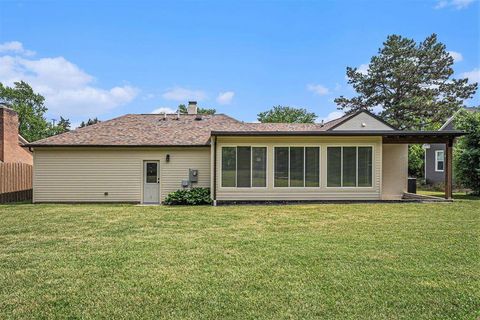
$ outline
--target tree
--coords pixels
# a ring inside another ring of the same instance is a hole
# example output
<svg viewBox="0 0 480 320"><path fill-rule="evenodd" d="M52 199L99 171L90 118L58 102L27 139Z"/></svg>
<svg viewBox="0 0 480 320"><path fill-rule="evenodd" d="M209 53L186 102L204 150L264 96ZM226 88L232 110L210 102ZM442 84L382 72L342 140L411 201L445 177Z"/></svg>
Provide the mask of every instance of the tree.
<svg viewBox="0 0 480 320"><path fill-rule="evenodd" d="M313 123L318 116L314 113L309 112L303 108L295 108L287 106L282 106L278 105L280 106L275 106L271 109L267 111L259 113L257 116L258 121L265 123Z"/></svg>
<svg viewBox="0 0 480 320"><path fill-rule="evenodd" d="M348 83L352 85L358 95L352 98L341 96L335 100L339 109L348 113L364 109L371 111L375 107L381 107L382 111L378 114L393 125L401 129L422 129L438 127L442 123L463 105L464 100L470 98L476 93L477 83L468 84L468 79L453 79L453 59L446 49L445 45L437 41L437 34L433 34L418 44L413 40L397 35L390 35L379 50L378 55L372 57L366 73L356 68L347 67Z"/></svg>
<svg viewBox="0 0 480 320"><path fill-rule="evenodd" d="M424 152L425 152L422 146L418 144L408 145L408 172L409 176L416 177L418 178L424 176Z"/></svg>
<svg viewBox="0 0 480 320"><path fill-rule="evenodd" d="M197 109L197 113L200 114L208 115L212 115L216 113L216 109L202 108L198 107ZM184 104L180 104L178 107L178 109L182 114L186 114L188 113L188 109L187 108Z"/></svg>
<svg viewBox="0 0 480 320"><path fill-rule="evenodd" d="M41 95L34 92L30 85L23 81L18 82L14 82L14 87L9 87L0 83L0 102L5 103L18 113L19 125L19 134L30 142L68 131L70 127L70 122L68 119L61 117L57 125L48 122L45 118L45 114L47 110L44 104L45 98Z"/></svg>
<svg viewBox="0 0 480 320"><path fill-rule="evenodd" d="M70 131L70 127L71 125L70 120L62 117L60 117L60 119L56 125L52 124L49 124L48 127L48 136L56 135L59 134Z"/></svg>
<svg viewBox="0 0 480 320"><path fill-rule="evenodd" d="M0 101L7 104L18 113L19 123L19 134L29 141L34 141L48 136L47 134L49 125L44 116L47 109L44 105L44 97L34 92L32 88L24 81L15 82L13 88L5 86L0 82Z"/></svg>
<svg viewBox="0 0 480 320"><path fill-rule="evenodd" d="M90 119L90 117L87 121L87 122L82 121L79 127L81 128L84 127L95 124L101 122L101 121L97 119L99 118L94 117L96 118Z"/></svg>
<svg viewBox="0 0 480 320"><path fill-rule="evenodd" d="M455 128L464 131L468 134L460 138L455 149L455 161L454 165L456 182L467 188L471 189L474 194L480 195L480 111L475 112L462 110L455 118Z"/></svg>

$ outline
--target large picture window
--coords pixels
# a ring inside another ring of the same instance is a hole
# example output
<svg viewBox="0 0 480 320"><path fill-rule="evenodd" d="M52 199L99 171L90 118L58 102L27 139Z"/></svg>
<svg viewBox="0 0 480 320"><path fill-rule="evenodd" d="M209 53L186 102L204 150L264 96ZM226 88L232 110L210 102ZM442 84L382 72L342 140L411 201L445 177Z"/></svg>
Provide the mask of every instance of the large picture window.
<svg viewBox="0 0 480 320"><path fill-rule="evenodd" d="M274 187L319 187L320 169L320 147L275 147L274 152Z"/></svg>
<svg viewBox="0 0 480 320"><path fill-rule="evenodd" d="M372 147L346 147L327 147L327 187L372 187L373 162L373 154Z"/></svg>
<svg viewBox="0 0 480 320"><path fill-rule="evenodd" d="M222 147L222 170L221 174L222 180L222 187L236 187L240 188L261 187L266 187L266 167L267 147L261 147L239 146L237 147Z"/></svg>

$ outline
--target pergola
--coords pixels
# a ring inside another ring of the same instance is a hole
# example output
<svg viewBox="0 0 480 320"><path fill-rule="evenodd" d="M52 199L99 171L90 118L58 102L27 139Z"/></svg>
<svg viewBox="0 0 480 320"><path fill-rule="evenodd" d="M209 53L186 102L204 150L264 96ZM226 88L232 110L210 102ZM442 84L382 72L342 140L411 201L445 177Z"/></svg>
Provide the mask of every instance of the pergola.
<svg viewBox="0 0 480 320"><path fill-rule="evenodd" d="M452 193L453 177L452 173L453 161L453 145L456 138L465 134L463 131L453 130L447 130L443 131L394 131L382 134L383 142L385 144L445 144L445 168L444 172L445 176L445 199L452 199Z"/></svg>

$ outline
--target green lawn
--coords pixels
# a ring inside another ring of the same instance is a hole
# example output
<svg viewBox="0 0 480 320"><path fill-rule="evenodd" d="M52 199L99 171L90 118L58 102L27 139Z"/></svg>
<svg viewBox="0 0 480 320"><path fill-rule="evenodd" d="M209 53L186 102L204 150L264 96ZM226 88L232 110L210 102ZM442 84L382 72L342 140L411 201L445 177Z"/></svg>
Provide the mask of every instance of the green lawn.
<svg viewBox="0 0 480 320"><path fill-rule="evenodd" d="M0 318L137 318L244 319L321 318L366 319L477 319L480 315L480 201L460 200L453 203L408 204L377 204L210 207L147 207L123 205L0 205Z"/></svg>

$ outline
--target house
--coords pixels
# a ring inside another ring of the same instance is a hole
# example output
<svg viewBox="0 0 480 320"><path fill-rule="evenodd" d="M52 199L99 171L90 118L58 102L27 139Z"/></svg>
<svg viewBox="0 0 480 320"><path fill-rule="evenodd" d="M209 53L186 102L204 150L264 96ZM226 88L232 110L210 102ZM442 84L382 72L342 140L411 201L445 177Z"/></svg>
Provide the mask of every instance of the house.
<svg viewBox="0 0 480 320"><path fill-rule="evenodd" d="M408 143L443 143L447 145L445 165L447 178L451 175L451 151L454 139L463 133L454 130L434 131L404 131L398 130L371 113L364 111L353 113L332 121L320 124L246 123L222 114L198 115L196 102L189 102L187 114L130 114L31 143L34 153L34 202L114 202L159 203L172 191L189 187L210 187L214 203L265 201L382 200L397 200L402 198L407 188ZM446 197L451 199L451 190L446 188Z"/></svg>
<svg viewBox="0 0 480 320"><path fill-rule="evenodd" d="M18 119L18 114L12 109L3 104L0 104L0 163L24 163L32 165L33 163L33 154L24 146L28 143L19 133L18 128L19 124Z"/></svg>
<svg viewBox="0 0 480 320"><path fill-rule="evenodd" d="M424 160L424 169L425 183L432 185L443 184L445 180L445 144L424 144L423 147L425 151ZM455 120L458 112L456 112L443 124L439 131L450 131L455 130ZM472 112L478 112L478 110L474 108L465 108L463 109Z"/></svg>

